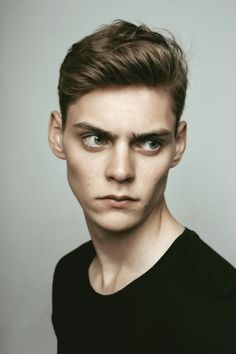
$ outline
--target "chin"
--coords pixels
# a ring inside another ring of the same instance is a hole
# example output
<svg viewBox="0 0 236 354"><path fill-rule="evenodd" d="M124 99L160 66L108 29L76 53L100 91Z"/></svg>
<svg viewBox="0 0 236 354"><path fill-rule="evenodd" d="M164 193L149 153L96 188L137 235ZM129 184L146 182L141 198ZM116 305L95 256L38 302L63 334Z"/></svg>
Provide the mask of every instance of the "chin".
<svg viewBox="0 0 236 354"><path fill-rule="evenodd" d="M119 233L126 232L131 230L138 226L141 221L136 217L130 215L126 215L119 213L115 213L117 214L110 215L106 214L104 215L100 215L96 217L92 218L87 215L88 216L85 216L87 223L92 226L93 225L97 228L104 231L104 232Z"/></svg>

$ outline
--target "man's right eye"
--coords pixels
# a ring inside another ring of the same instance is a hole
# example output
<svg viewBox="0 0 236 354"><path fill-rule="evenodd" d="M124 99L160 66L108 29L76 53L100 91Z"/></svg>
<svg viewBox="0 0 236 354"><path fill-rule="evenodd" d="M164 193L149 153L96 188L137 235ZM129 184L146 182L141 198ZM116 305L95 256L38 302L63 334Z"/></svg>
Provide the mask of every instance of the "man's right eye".
<svg viewBox="0 0 236 354"><path fill-rule="evenodd" d="M105 139L102 136L94 134L92 135L86 136L82 139L84 144L90 147L95 147L95 148L100 146L104 144L105 143Z"/></svg>

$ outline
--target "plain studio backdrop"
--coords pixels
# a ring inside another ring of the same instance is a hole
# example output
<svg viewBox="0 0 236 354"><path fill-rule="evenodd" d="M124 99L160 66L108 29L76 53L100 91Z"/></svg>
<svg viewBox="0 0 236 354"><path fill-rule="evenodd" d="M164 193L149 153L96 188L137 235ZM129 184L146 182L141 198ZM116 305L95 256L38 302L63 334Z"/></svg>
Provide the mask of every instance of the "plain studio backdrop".
<svg viewBox="0 0 236 354"><path fill-rule="evenodd" d="M189 86L183 119L188 121L188 141L186 153L180 165L171 170L166 195L170 210L182 224L198 232L203 239L235 266L236 262L235 220L236 200L235 196L236 166L235 146L236 122L236 68L235 64L236 50L236 0L230 0L191 0L147 0L143 1L125 0L114 1L108 0L64 1L2 0L0 5L1 49L1 140L1 213L0 282L1 286L0 305L0 354L56 354L56 340L51 323L51 290L53 271L59 258L89 238L82 212L67 183L65 161L57 159L50 150L47 139L48 120L51 110L58 109L57 88L59 66L71 44L93 31L101 24L109 23L115 19L123 19L137 23L144 23L154 28L165 28L171 30L185 50L190 65Z"/></svg>

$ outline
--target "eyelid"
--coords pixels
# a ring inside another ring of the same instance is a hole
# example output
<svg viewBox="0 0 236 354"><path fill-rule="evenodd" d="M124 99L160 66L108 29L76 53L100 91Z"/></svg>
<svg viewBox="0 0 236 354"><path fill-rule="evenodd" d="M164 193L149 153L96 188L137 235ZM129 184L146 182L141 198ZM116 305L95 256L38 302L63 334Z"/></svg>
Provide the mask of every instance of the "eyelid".
<svg viewBox="0 0 236 354"><path fill-rule="evenodd" d="M163 143L163 142L160 138L154 137L149 137L145 138L139 138L135 139L134 144L141 144L152 141L159 143L161 146Z"/></svg>
<svg viewBox="0 0 236 354"><path fill-rule="evenodd" d="M153 135L148 135L146 136L140 136L140 137L138 136L133 138L132 140L134 143L137 142L143 142L152 140L153 142L154 140L160 142L163 140L159 137L161 136Z"/></svg>
<svg viewBox="0 0 236 354"><path fill-rule="evenodd" d="M89 132L81 134L81 142L86 149L92 151L99 151L105 147L103 146L107 144L107 138L103 136L105 134L100 134L92 132L88 133ZM91 144L85 140L92 137L97 137L101 138L103 142L100 144Z"/></svg>
<svg viewBox="0 0 236 354"><path fill-rule="evenodd" d="M163 141L159 140L161 139L154 138L150 138L148 139L143 139L135 144L138 149L139 150L149 154L156 154L161 149L163 145ZM158 146L153 149L149 147L149 148L142 146L143 145L149 142L153 142L158 144Z"/></svg>
<svg viewBox="0 0 236 354"><path fill-rule="evenodd" d="M100 137L106 141L110 139L110 137L103 133L99 132L92 131L90 132L85 132L81 134L82 139L88 137L95 136Z"/></svg>
<svg viewBox="0 0 236 354"><path fill-rule="evenodd" d="M85 132L80 135L81 137L82 142L88 149L95 150L100 150L106 145L110 142L108 141L115 140L111 138L113 137L108 136L102 132L88 131L89 132ZM154 136L150 136L136 137L132 139L131 138L131 143L135 148L135 146L139 148L139 149L149 153L153 153L159 151L163 144L164 144L163 140L158 137L155 134ZM98 137L102 139L103 143L99 145L93 144L95 145L91 145L88 143L86 143L86 138L90 138L88 137ZM150 149L142 147L140 146L148 142L154 142L158 143L159 146L154 149Z"/></svg>

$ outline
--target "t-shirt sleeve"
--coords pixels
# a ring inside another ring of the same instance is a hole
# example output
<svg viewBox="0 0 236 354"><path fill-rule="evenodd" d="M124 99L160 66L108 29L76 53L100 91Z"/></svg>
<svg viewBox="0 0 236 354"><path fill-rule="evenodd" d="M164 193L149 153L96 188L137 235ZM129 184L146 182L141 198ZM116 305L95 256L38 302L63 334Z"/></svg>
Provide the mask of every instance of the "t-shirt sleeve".
<svg viewBox="0 0 236 354"><path fill-rule="evenodd" d="M184 346L185 352L188 352L192 354L236 354L236 294L231 294L219 299L216 299L210 303L205 304L192 313L185 325Z"/></svg>
<svg viewBox="0 0 236 354"><path fill-rule="evenodd" d="M60 259L56 265L54 272L53 278L52 289L52 311L51 316L52 324L56 335L58 338L58 333L60 330L59 325L60 327L59 315L60 317L60 307L61 309L64 302L63 296L64 297L68 276L67 278L66 256L65 256Z"/></svg>
<svg viewBox="0 0 236 354"><path fill-rule="evenodd" d="M87 261L87 257L91 256L89 252L91 248L91 241L88 241L64 256L60 259L56 265L54 272L52 286L52 309L51 318L54 330L58 339L63 330L64 322L64 316L67 311L68 301L71 288L73 289L75 285L75 279L74 279L76 273L76 278L77 280L79 275L78 269L83 269ZM75 269L78 271L75 273Z"/></svg>

